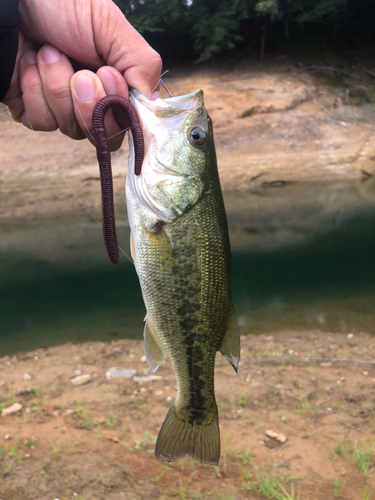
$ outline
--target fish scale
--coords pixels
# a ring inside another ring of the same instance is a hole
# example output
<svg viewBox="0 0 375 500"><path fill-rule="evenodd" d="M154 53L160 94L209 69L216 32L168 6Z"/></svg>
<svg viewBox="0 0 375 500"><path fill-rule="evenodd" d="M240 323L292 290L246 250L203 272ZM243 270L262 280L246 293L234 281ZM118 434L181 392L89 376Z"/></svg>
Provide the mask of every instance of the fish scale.
<svg viewBox="0 0 375 500"><path fill-rule="evenodd" d="M160 431L155 452L157 458L168 462L189 455L204 463L216 465L220 456L220 441L217 408L214 391L214 369L216 352L220 351L237 370L239 356L239 333L230 292L230 248L225 211L217 169L211 122L203 105L203 94L200 90L187 96L151 101L133 90L131 100L138 113L148 149L139 177L133 174L131 138L129 171L126 190L129 219L133 241L133 253L147 312L144 336L145 355L150 367L154 372L167 355L170 359L177 379L177 396ZM195 144L190 133L197 130L204 138L203 144Z"/></svg>

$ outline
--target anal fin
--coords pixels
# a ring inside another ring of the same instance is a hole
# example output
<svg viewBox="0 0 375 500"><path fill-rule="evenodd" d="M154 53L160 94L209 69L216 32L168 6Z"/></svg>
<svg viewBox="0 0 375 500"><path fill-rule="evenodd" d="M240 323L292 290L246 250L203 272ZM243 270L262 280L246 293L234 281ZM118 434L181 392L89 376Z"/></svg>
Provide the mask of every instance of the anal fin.
<svg viewBox="0 0 375 500"><path fill-rule="evenodd" d="M233 367L236 372L238 371L238 365L240 357L240 340L239 329L236 314L233 305L231 301L228 317L226 331L220 347L219 351L228 361Z"/></svg>
<svg viewBox="0 0 375 500"><path fill-rule="evenodd" d="M148 319L146 315L145 321L144 336L144 351L148 365L152 372L155 372L157 369L163 362L166 359L166 355L159 341L156 336Z"/></svg>

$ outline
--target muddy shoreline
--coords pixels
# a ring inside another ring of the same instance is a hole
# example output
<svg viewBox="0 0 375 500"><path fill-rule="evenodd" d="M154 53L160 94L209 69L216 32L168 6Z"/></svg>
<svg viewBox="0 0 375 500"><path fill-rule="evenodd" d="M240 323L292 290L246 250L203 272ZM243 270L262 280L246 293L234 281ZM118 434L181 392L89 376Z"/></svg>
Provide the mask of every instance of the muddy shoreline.
<svg viewBox="0 0 375 500"><path fill-rule="evenodd" d="M375 113L371 107L350 105L343 96L345 89L330 87L303 69L292 64L243 66L228 72L192 70L167 74L164 80L174 95L187 93L201 87L205 94L205 104L213 121L219 170L223 190L263 190L269 187L308 182L338 181L348 179L370 180L375 172L375 136L374 131ZM73 193L80 197L88 208L100 207L100 199L98 171L94 147L86 141L72 141L58 131L50 133L33 132L11 121L6 110L3 106L0 110L0 160L2 167L0 174L0 213L2 218L57 214L81 209L82 205ZM124 186L127 170L127 140L113 156L114 186L116 202L122 204L124 199ZM64 176L70 187L65 183Z"/></svg>

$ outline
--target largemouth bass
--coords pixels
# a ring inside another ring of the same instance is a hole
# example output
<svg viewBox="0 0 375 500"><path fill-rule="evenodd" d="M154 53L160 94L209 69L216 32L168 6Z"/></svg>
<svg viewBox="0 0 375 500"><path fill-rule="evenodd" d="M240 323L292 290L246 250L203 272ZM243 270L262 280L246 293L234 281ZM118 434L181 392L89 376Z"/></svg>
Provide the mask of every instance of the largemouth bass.
<svg viewBox="0 0 375 500"><path fill-rule="evenodd" d="M189 455L203 463L217 465L220 457L220 440L217 408L214 391L214 368L216 352L220 352L237 371L240 354L239 330L231 297L230 280L230 248L225 210L219 181L211 120L203 104L203 92L199 90L188 95L151 101L133 89L129 98L139 117L144 138L145 155L140 175L134 174L134 147L130 136L129 170L126 185L127 208L132 237L131 248L147 312L144 331L144 350L150 370L155 371L167 356L171 359L177 382L177 395L158 436L155 452L156 458L169 463Z"/></svg>

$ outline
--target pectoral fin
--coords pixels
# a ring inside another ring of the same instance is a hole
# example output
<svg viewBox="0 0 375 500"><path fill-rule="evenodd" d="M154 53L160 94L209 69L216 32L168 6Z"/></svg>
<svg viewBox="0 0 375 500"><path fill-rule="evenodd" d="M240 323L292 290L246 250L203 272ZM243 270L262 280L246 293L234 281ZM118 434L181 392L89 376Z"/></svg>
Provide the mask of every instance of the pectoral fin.
<svg viewBox="0 0 375 500"><path fill-rule="evenodd" d="M233 304L231 302L230 309L228 315L227 325L225 334L221 345L219 351L229 362L233 367L236 372L238 371L238 365L240 357L240 341L239 330L236 315Z"/></svg>
<svg viewBox="0 0 375 500"><path fill-rule="evenodd" d="M131 231L130 233L130 246L131 256L133 260L137 273L138 275L136 260L136 256L134 240Z"/></svg>
<svg viewBox="0 0 375 500"><path fill-rule="evenodd" d="M166 358L166 355L155 334L149 321L146 316L145 320L144 337L144 351L148 365L152 372L155 372L157 369L163 362Z"/></svg>

